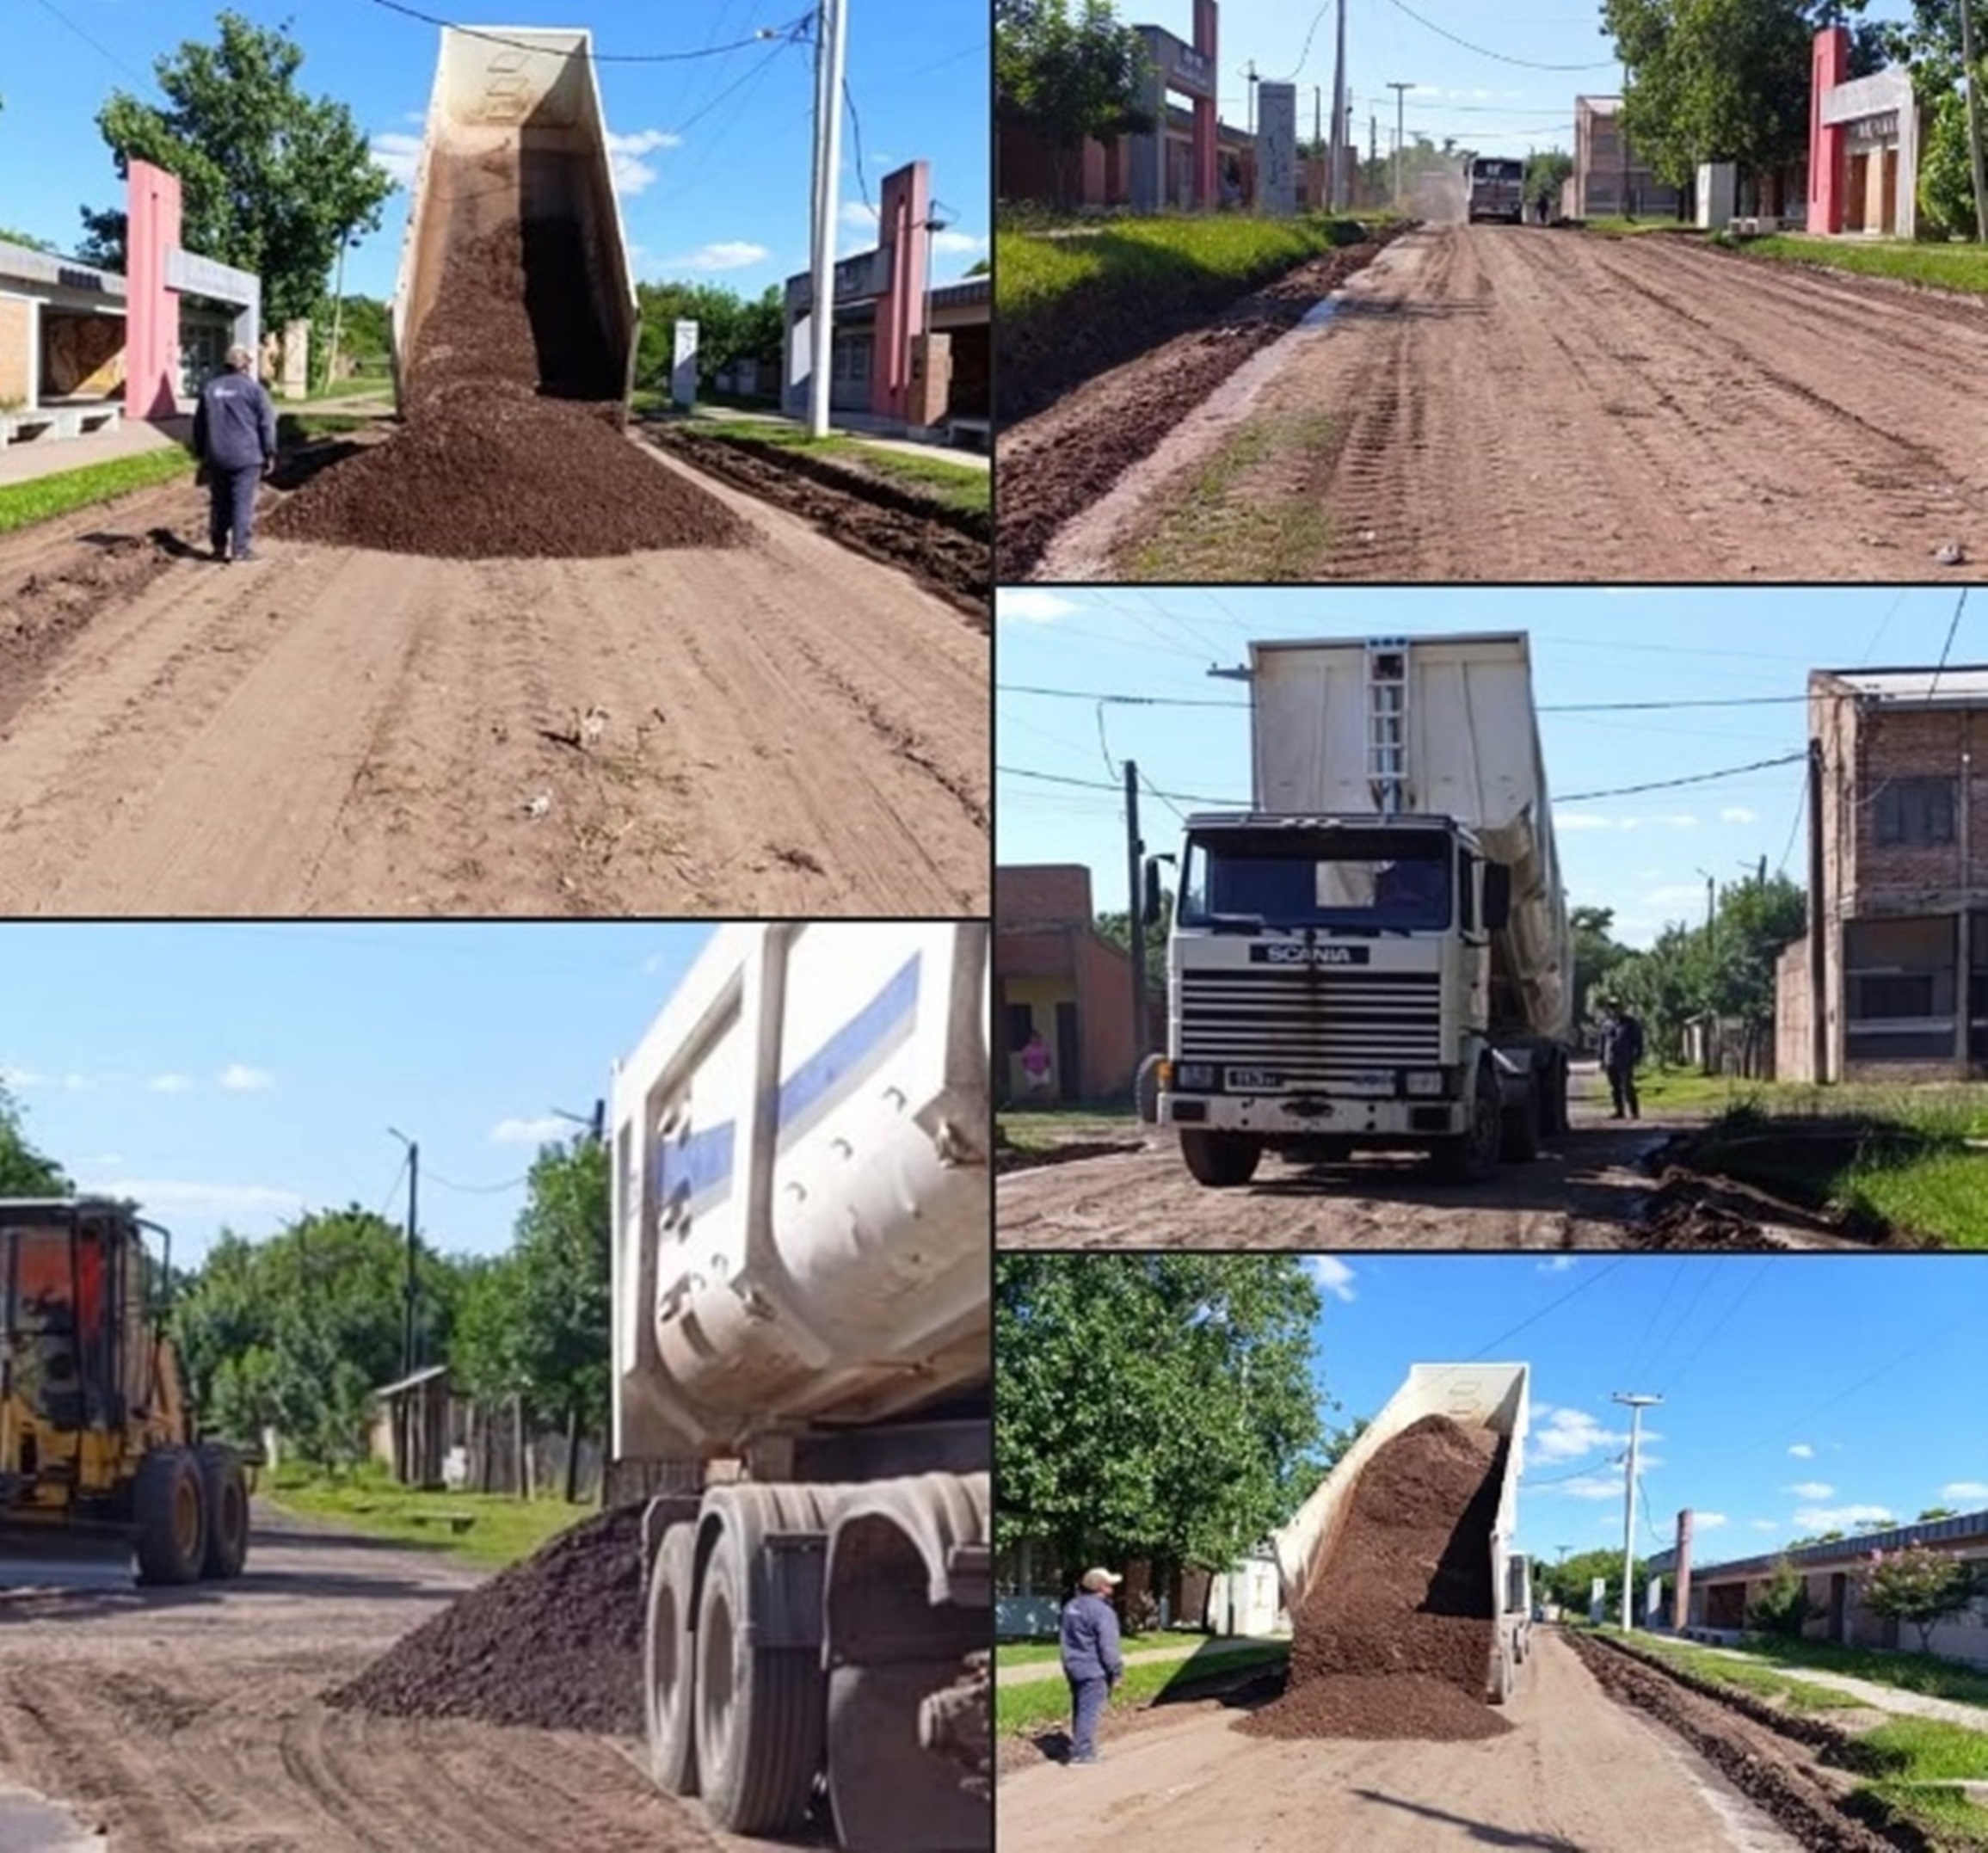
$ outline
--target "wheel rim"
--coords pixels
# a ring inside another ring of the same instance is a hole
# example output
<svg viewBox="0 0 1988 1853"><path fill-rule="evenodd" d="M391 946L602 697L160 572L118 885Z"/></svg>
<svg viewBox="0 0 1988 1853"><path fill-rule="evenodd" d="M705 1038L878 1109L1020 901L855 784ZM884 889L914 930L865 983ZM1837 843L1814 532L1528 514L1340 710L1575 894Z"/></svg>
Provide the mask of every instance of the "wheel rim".
<svg viewBox="0 0 1988 1853"><path fill-rule="evenodd" d="M698 1714L700 1757L714 1770L728 1763L735 1708L734 1623L727 1592L715 1585L699 1628Z"/></svg>

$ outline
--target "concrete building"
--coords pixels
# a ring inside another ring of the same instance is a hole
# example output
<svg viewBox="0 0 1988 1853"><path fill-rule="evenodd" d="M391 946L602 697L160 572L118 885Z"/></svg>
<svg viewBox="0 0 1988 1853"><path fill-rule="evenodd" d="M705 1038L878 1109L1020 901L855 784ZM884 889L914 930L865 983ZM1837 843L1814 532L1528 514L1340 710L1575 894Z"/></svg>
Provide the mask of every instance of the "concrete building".
<svg viewBox="0 0 1988 1853"><path fill-rule="evenodd" d="M1777 973L1776 1074L1785 1080L1960 1080L1988 1074L1988 666L1813 672L1809 683L1811 855L1809 935L1782 952Z"/></svg>
<svg viewBox="0 0 1988 1853"><path fill-rule="evenodd" d="M1622 98L1614 96L1578 96L1576 102L1574 166L1563 202L1571 217L1580 220L1624 216L1649 219L1676 218L1681 211L1683 197L1678 188L1659 180L1622 134L1620 120Z"/></svg>
<svg viewBox="0 0 1988 1853"><path fill-rule="evenodd" d="M1909 69L1899 65L1855 80L1849 77L1851 43L1848 28L1833 26L1817 34L1813 45L1806 230L1816 235L1863 234L1912 238L1917 235L1917 199L1922 123Z"/></svg>
<svg viewBox="0 0 1988 1853"><path fill-rule="evenodd" d="M1136 1063L1131 970L1128 953L1096 933L1089 870L1078 865L1003 867L996 871L994 955L994 1055L997 1093L1016 1102L1025 1096L1018 1057L1032 1031L1042 1032L1054 1062L1055 1099L1060 1101L1105 1099L1129 1093Z"/></svg>
<svg viewBox="0 0 1988 1853"><path fill-rule="evenodd" d="M1899 1625L1873 1614L1862 1604L1862 1587L1875 1552L1893 1553L1916 1545L1972 1561L1988 1561L1988 1511L1949 1518L1923 1522L1722 1564L1700 1567L1692 1572L1688 1600L1688 1628L1719 1635L1745 1630L1750 1610L1765 1589L1784 1555L1805 1580L1811 1612L1803 1636L1813 1641L1879 1649L1918 1648L1916 1628L1901 1641ZM1947 1658L1988 1665L1988 1598L1983 1598L1954 1619L1936 1626L1930 1635L1931 1652Z"/></svg>

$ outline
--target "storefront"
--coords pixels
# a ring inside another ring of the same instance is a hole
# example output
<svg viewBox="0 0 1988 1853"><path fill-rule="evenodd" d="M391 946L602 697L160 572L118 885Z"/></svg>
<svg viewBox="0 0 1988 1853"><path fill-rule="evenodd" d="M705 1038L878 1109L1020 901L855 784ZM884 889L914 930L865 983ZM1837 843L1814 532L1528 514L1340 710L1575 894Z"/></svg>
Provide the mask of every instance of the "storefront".
<svg viewBox="0 0 1988 1853"><path fill-rule="evenodd" d="M1917 234L1917 202L1921 126L1909 70L1897 66L1860 78L1848 78L1851 41L1845 28L1831 28L1818 34L1814 45L1807 229L1812 234L1878 236L1911 239Z"/></svg>

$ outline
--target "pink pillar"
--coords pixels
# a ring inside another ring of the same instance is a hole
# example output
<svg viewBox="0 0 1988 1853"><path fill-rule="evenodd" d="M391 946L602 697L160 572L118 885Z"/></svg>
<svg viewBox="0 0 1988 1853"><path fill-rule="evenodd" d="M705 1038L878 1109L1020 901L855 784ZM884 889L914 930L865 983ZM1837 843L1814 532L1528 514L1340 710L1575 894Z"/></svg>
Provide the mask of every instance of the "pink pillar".
<svg viewBox="0 0 1988 1853"><path fill-rule="evenodd" d="M179 178L147 163L132 159L129 163L127 197L126 284L126 415L134 420L170 416L177 411L178 361L178 297L165 283L166 253L180 244L182 209Z"/></svg>
<svg viewBox="0 0 1988 1853"><path fill-rule="evenodd" d="M926 256L930 237L926 225L930 217L928 163L917 160L884 177L880 188L879 237L890 258L885 292L876 303L873 342L871 411L878 416L901 420L908 416L914 342L925 331Z"/></svg>
<svg viewBox="0 0 1988 1853"><path fill-rule="evenodd" d="M1215 206L1220 200L1218 173L1218 105L1216 97L1195 98L1192 104L1191 183L1195 205L1204 208ZM1193 47L1205 62L1210 83L1216 83L1219 70L1218 45L1218 7L1216 0L1195 0L1193 15Z"/></svg>
<svg viewBox="0 0 1988 1853"><path fill-rule="evenodd" d="M1843 228L1846 128L1845 125L1825 125L1823 119L1824 103L1831 89L1847 80L1851 39L1846 28L1831 27L1818 33L1813 42L1806 230L1813 235L1835 234Z"/></svg>

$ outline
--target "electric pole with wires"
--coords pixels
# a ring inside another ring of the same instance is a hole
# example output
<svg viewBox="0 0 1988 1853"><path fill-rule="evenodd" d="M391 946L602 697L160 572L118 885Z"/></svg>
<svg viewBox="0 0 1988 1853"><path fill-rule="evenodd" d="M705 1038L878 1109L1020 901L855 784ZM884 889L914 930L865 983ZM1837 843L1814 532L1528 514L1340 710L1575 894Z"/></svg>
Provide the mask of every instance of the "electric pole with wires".
<svg viewBox="0 0 1988 1853"><path fill-rule="evenodd" d="M1131 963L1131 997L1133 1014L1133 1051L1135 1069L1147 1055L1148 1011L1142 874L1144 847L1139 822L1139 777L1136 762L1129 760L1123 763L1127 836L1129 918L1129 945Z"/></svg>
<svg viewBox="0 0 1988 1853"><path fill-rule="evenodd" d="M828 434L834 350L834 251L839 192L840 128L846 57L846 0L822 0L816 15L816 100L808 430L810 437L822 438Z"/></svg>
<svg viewBox="0 0 1988 1853"><path fill-rule="evenodd" d="M1623 1582L1620 1623L1626 1633L1633 1628L1634 1561L1634 1521L1641 1409L1660 1404L1664 1399L1658 1395L1615 1393L1610 1400L1632 1408L1632 1424L1625 1477L1626 1489Z"/></svg>

